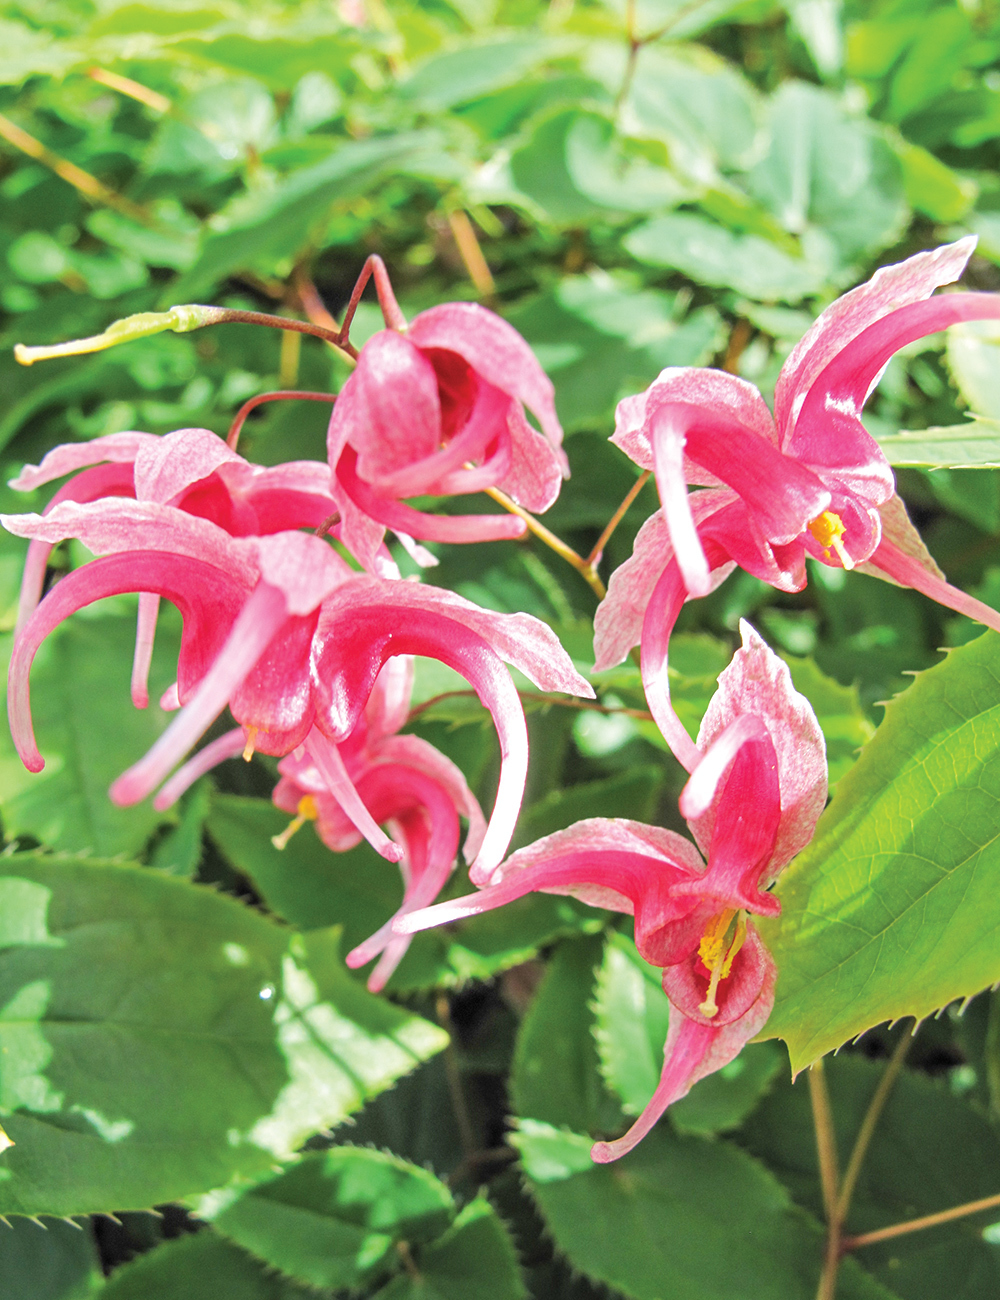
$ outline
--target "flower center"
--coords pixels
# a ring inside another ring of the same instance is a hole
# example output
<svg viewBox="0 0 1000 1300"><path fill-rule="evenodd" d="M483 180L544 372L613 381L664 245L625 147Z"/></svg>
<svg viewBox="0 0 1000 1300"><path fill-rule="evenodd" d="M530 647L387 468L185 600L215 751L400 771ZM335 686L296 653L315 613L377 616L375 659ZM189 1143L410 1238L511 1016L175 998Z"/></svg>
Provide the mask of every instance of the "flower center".
<svg viewBox="0 0 1000 1300"><path fill-rule="evenodd" d="M841 540L847 531L839 515L830 511L824 511L808 524L809 531L823 549L825 557L829 561L831 548L835 551L845 570L854 569L854 563Z"/></svg>
<svg viewBox="0 0 1000 1300"><path fill-rule="evenodd" d="M700 942L698 954L710 974L710 980L705 1000L699 1005L699 1012L710 1019L718 1013L716 998L719 983L729 975L735 958L746 938L747 926L745 912L735 909L725 909L710 920Z"/></svg>
<svg viewBox="0 0 1000 1300"><path fill-rule="evenodd" d="M315 798L311 795L305 795L299 801L297 807L297 815L281 833L272 837L271 841L276 849L283 850L294 834L304 825L307 820L316 820L318 813L318 809Z"/></svg>

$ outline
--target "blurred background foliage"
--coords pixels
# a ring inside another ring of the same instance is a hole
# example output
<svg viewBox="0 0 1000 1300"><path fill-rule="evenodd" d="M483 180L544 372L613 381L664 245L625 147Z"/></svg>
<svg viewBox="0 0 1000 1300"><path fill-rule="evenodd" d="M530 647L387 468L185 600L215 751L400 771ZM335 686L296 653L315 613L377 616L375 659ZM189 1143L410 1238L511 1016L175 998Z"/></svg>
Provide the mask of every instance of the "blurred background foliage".
<svg viewBox="0 0 1000 1300"><path fill-rule="evenodd" d="M367 255L382 255L408 315L445 299L474 298L501 312L528 338L555 384L573 474L545 522L586 556L637 472L608 442L615 403L670 365L723 365L771 394L781 362L819 310L878 266L970 232L980 237L966 284L1000 289L1000 6L993 0L345 0L9 1L0 8L0 458L4 481L56 443L136 428L157 432L198 424L223 434L244 399L280 386L336 391L348 372L316 339L237 326L155 337L93 356L18 368L10 347L89 335L125 314L199 300L321 320L340 314ZM106 1284L109 1298L340 1295L554 1298L811 1297L822 1251L812 1133L777 1047L763 1043L704 1085L617 1171L590 1167L585 1133L612 1130L644 1103L657 1073L667 1005L622 931L573 901L540 897L447 934L420 936L389 986L393 999L453 1032L452 1046L368 1105L337 1140L393 1151L394 1166L313 1136L310 1160L228 1205L200 1200L220 1174L192 1175L187 1203L217 1225L190 1237L196 1221L174 1205L159 1219L133 1212L175 1196L141 1153L127 1214L45 1234L24 1218L0 1232L0 1273L11 1300L72 1300ZM61 851L84 878L89 857L125 856L188 888L211 883L307 936L341 924L349 946L377 927L396 904L398 876L365 847L335 858L307 827L281 855L268 842L285 820L269 806L274 763L230 764L168 816L110 807L104 791L164 724L127 706L132 606L122 599L78 619L47 644L33 678L45 775L29 778L0 738L0 815L16 849ZM789 661L826 732L836 782L908 677L978 630L909 590L815 565L806 592L787 597L740 573L685 611L671 655L679 708L695 729L746 615ZM966 409L1000 420L1000 331L980 325L914 343L889 364L865 416L888 450L913 517L951 581L1000 607L1000 473L996 451L941 468L940 432L962 424ZM989 995L923 1028L888 1114L889 1133L924 1135L934 1175L916 1179L899 1142L875 1154L849 1227L857 1232L997 1189L1000 1009ZM675 826L682 775L651 724L620 710L645 707L637 670L629 664L594 679L607 714L527 699L534 755L519 843L588 815L629 816ZM550 622L586 671L595 596L579 576L537 543L444 549L430 579L496 610L526 610ZM1000 1298L1000 1234L975 1220L874 1250L842 1273L841 1297ZM498 769L493 732L448 675L420 673L414 726L458 761L486 803ZM324 408L293 401L262 406L246 424L240 450L259 463L325 456ZM877 1030L829 1071L847 1143L895 1038ZM105 1182L76 1202L42 1179L34 1202L0 1204L12 1213L122 1209ZM0 537L0 623L10 641L24 544ZM604 551L605 581L657 499L645 486ZM404 1072L394 1065L339 1107L315 1110L315 1132L328 1129ZM166 687L177 629L164 619L154 673ZM381 321L366 299L351 335L359 346ZM3 486L5 511L41 508ZM718 1235L738 1206L740 1245ZM736 1283L730 1263L746 1245L745 1278ZM55 558L65 569L86 557L67 546ZM138 1081L122 1107L146 1105Z"/></svg>

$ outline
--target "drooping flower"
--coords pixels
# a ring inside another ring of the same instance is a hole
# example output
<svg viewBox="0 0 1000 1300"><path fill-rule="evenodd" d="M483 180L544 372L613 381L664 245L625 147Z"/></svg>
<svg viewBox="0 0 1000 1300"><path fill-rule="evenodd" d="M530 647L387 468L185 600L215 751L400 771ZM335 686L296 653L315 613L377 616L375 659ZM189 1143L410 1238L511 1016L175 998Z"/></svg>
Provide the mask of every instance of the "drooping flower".
<svg viewBox="0 0 1000 1300"><path fill-rule="evenodd" d="M491 871L506 853L523 794L528 756L527 733L520 701L504 660L518 667L539 689L593 696L550 629L529 614L504 615L481 609L453 593L421 584L354 572L323 539L294 531L240 538L172 506L107 498L91 503L62 502L45 515L4 516L1 521L12 533L53 543L75 536L99 557L64 577L40 604L15 641L8 686L9 716L17 751L31 771L44 766L32 733L28 679L31 663L42 639L70 613L104 596L140 591L167 597L180 608L184 622L178 670L179 715L144 757L112 785L112 798L123 805L143 799L164 780L227 704L246 734L246 748L284 756L303 744L348 816L383 855L397 861L403 852L379 829L351 781L338 747L356 731L383 664L397 655L423 655L441 660L466 677L492 715L501 745L501 771L495 807L474 865L480 873Z"/></svg>
<svg viewBox="0 0 1000 1300"><path fill-rule="evenodd" d="M786 360L776 387L774 418L755 386L728 373L702 368L669 368L644 393L619 403L614 442L642 467L655 470L662 508L640 529L632 557L614 573L595 621L595 652L599 671L618 662L641 641L643 679L649 706L676 756L691 771L698 752L670 706L667 661L669 636L684 600L709 593L736 565L783 591L800 591L806 583L805 556L835 567L856 568L917 589L945 605L1000 630L1000 614L947 583L907 517L885 456L861 423L861 411L889 358L906 344L962 320L1000 317L1000 294L953 293L931 298L934 289L958 279L975 245L972 237L877 271L870 281L838 299L820 316ZM687 484L705 488L689 496Z"/></svg>
<svg viewBox="0 0 1000 1300"><path fill-rule="evenodd" d="M551 384L524 339L503 319L476 303L451 303L418 314L407 329L389 328L374 334L361 349L356 368L336 400L329 428L328 447L345 544L366 564L388 527L413 538L446 542L494 540L522 536L525 523L513 515L434 516L402 503L405 498L425 495L450 496L498 487L529 511L544 511L554 502L567 467ZM541 433L525 418L524 405L538 418Z"/></svg>
<svg viewBox="0 0 1000 1300"><path fill-rule="evenodd" d="M788 670L746 623L741 624L743 645L722 675L698 736L699 761L681 796L681 810L708 863L689 842L671 831L620 819L586 819L514 853L479 892L400 917L392 926L400 935L479 914L535 891L572 895L585 902L634 915L636 948L648 962L663 969L663 986L672 1007L662 1078L652 1099L629 1131L616 1141L596 1143L592 1158L605 1163L631 1150L671 1103L684 1096L698 1079L728 1063L764 1025L773 1004L776 969L750 917L778 915L781 904L766 888L810 838L825 800L827 781L824 739L810 705L792 688Z"/></svg>
<svg viewBox="0 0 1000 1300"><path fill-rule="evenodd" d="M318 529L335 515L337 506L330 492L330 470L326 464L312 461L287 462L270 468L253 465L228 447L225 441L209 430L189 427L161 436L138 432L121 432L85 442L56 446L37 466L29 464L9 486L29 491L69 474L74 476L55 493L44 513L64 502L90 503L108 497L124 497L171 506L206 519L235 537L261 536L303 528ZM132 699L138 708L148 705L147 684L160 598L152 591L141 596L132 682ZM53 543L35 537L29 545L21 587L17 626L21 627L39 603ZM386 577L396 573L386 552L372 559Z"/></svg>

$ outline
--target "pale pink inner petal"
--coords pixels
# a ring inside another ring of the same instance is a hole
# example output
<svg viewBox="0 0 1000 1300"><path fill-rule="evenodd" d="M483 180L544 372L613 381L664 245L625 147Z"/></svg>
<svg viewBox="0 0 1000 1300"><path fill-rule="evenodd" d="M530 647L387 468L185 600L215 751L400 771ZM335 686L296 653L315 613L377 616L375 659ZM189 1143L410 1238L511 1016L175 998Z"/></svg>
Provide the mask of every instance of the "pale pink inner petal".
<svg viewBox="0 0 1000 1300"><path fill-rule="evenodd" d="M161 596L155 593L139 593L136 639L130 689L132 701L135 707L143 709L149 705L148 680L152 657Z"/></svg>
<svg viewBox="0 0 1000 1300"><path fill-rule="evenodd" d="M674 553L688 593L695 597L704 597L712 589L709 567L693 518L683 468L684 432L671 418L671 411L658 411L654 424L653 444L657 485Z"/></svg>
<svg viewBox="0 0 1000 1300"><path fill-rule="evenodd" d="M767 736L767 729L761 720L750 714L743 714L732 721L713 741L710 747L696 767L681 793L679 805L682 816L689 821L699 817L706 811L715 798L722 778L739 750L749 740Z"/></svg>
<svg viewBox="0 0 1000 1300"><path fill-rule="evenodd" d="M364 804L347 771L337 746L321 733L318 729L314 728L305 739L306 752L321 774L327 787L356 828L380 855L393 862L399 862L403 856L403 848L396 844L382 831Z"/></svg>

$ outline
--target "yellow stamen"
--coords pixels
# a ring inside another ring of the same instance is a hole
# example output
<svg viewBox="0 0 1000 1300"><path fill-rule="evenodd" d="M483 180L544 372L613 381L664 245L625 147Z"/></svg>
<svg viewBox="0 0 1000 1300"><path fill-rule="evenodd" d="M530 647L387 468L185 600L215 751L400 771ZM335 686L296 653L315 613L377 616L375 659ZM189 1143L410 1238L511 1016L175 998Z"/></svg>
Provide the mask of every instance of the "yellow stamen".
<svg viewBox="0 0 1000 1300"><path fill-rule="evenodd" d="M318 810L314 796L306 795L299 802L297 806L297 815L281 833L270 838L274 847L279 850L284 850L292 836L309 820L315 820L318 815Z"/></svg>
<svg viewBox="0 0 1000 1300"><path fill-rule="evenodd" d="M709 1019L719 1013L716 998L719 983L729 975L735 958L745 940L747 929L745 915L733 909L726 909L711 919L701 940L698 955L711 974L706 996L698 1010ZM736 924L732 940L728 945L726 939L735 916Z"/></svg>
<svg viewBox="0 0 1000 1300"><path fill-rule="evenodd" d="M855 566L841 539L846 534L846 529L841 519L836 513L825 511L809 523L808 527L810 532L824 550L825 558L830 559L831 548L835 551L845 570L852 570Z"/></svg>
<svg viewBox="0 0 1000 1300"><path fill-rule="evenodd" d="M242 755L244 762L250 762L255 751L255 743L259 728L255 726L248 726L246 729L246 743Z"/></svg>

